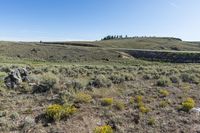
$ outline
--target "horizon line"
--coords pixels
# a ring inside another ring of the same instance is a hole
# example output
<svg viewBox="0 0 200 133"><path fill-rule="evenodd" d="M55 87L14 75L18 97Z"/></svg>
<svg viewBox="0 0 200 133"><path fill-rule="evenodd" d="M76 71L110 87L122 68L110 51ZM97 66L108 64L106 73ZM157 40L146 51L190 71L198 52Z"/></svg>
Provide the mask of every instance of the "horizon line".
<svg viewBox="0 0 200 133"><path fill-rule="evenodd" d="M0 42L87 42L87 41L89 42L100 41L105 37L107 36L105 36L99 39L65 39L67 40L63 39L54 39L56 40L50 39L45 39L47 40L39 39L0 39ZM179 37L165 36L128 36L128 38L122 38L122 39L126 39L141 38L172 38L181 39L182 41L191 42L200 42L200 40L191 40L183 39ZM118 36L116 35L106 35L109 36ZM127 36L125 35L123 35L123 37Z"/></svg>

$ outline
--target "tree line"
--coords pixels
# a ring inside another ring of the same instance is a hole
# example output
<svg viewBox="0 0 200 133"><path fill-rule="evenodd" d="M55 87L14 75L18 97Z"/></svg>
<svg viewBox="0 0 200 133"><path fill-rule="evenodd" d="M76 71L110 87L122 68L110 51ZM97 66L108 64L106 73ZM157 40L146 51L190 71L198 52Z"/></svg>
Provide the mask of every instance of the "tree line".
<svg viewBox="0 0 200 133"><path fill-rule="evenodd" d="M120 39L127 39L128 38L127 34L126 36L118 35L109 35L105 37L100 40L107 40Z"/></svg>
<svg viewBox="0 0 200 133"><path fill-rule="evenodd" d="M137 36L129 37L128 35L122 36L124 35L109 35L105 37L100 40L113 40L128 39L132 39L141 38L145 38L149 39L147 38L152 39L150 38L164 39L173 40L182 41L182 39L173 37L163 37L149 36L150 37L144 36Z"/></svg>

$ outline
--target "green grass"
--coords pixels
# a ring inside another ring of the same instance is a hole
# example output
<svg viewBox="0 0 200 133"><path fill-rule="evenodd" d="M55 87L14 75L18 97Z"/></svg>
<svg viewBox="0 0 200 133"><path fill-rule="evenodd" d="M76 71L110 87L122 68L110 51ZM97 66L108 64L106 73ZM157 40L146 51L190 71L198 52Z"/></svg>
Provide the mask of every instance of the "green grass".
<svg viewBox="0 0 200 133"><path fill-rule="evenodd" d="M21 59L32 59L38 61L44 61L63 62L71 62L69 63L75 62L73 63L80 62L92 62L94 61L109 62L105 60L113 61L111 60L117 60L119 54L116 52L112 50L107 50L99 48L94 48L77 46L73 46L53 45L45 45L33 43L14 43L10 42L10 43L5 42L1 42L0 45L0 56L9 57L13 57Z"/></svg>
<svg viewBox="0 0 200 133"><path fill-rule="evenodd" d="M195 51L199 51L200 49L199 45L197 45L194 43L186 42L182 41L172 40L165 38L138 38L134 39L130 39L114 40L110 40L94 42L99 46L115 48L122 48L139 49L143 49L160 50L174 50Z"/></svg>
<svg viewBox="0 0 200 133"><path fill-rule="evenodd" d="M35 62L35 63L48 61L49 62L67 63L74 64L78 63L93 64L110 64L114 63L130 65L130 64L134 64L138 61L133 61L132 55L133 56L135 55L131 53L140 52L137 50L142 50L142 55L150 54L152 51L154 55L157 50L156 54L161 57L158 57L157 61L161 61L164 59L160 58L166 55L168 58L175 57L188 56L192 58L197 58L200 56L194 51L200 51L200 47L199 47L198 43L194 43L175 40L168 38L136 38L134 39L110 40L105 41L83 42L63 42L63 45L59 44L49 44L51 43L46 44L34 42L0 42L0 55L7 58L11 57L18 61L24 63L20 60L31 60ZM99 47L90 47L84 44L90 44ZM72 44L82 44L84 45L74 45ZM6 60L2 60L2 62L6 62ZM176 52L170 52L174 50ZM181 51L187 51L185 52L179 52Z"/></svg>
<svg viewBox="0 0 200 133"><path fill-rule="evenodd" d="M62 42L67 45L52 44L54 43L54 42L46 44L34 42L30 43L31 42L0 42L1 48L0 47L1 54L9 54L14 55L14 53L19 53L17 54L23 57L28 53L33 56L36 52L46 58L47 54L50 53L49 56L55 55L54 53L58 51L59 49L59 54L61 54L62 55L64 51L66 51L65 55L69 52L68 56L72 52L81 52L78 50L87 50L85 51L92 49L100 49L95 47L88 47L83 44L89 44L94 45L105 48L118 48L135 49L139 49L160 50L164 50L185 51L200 51L199 43L174 40L169 38L164 38L148 37L146 38L125 39L117 40L96 41L92 42ZM69 45L72 44L78 44L82 44L84 45L83 46ZM33 50L31 53L29 50ZM36 50L35 52L33 48ZM13 54L13 50L15 51ZM90 53L92 52L91 50Z"/></svg>

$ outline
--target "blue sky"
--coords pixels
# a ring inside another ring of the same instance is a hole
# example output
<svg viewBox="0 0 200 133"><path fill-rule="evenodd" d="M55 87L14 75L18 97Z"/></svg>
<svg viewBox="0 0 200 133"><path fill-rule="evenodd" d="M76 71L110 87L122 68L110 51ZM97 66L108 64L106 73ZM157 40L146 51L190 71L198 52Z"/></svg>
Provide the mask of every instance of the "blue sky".
<svg viewBox="0 0 200 133"><path fill-rule="evenodd" d="M44 40L48 41L79 40L97 40L107 35L117 35L142 36L163 36L178 37L184 40L189 40L200 41L200 0L0 0L0 40L31 41L35 41Z"/></svg>

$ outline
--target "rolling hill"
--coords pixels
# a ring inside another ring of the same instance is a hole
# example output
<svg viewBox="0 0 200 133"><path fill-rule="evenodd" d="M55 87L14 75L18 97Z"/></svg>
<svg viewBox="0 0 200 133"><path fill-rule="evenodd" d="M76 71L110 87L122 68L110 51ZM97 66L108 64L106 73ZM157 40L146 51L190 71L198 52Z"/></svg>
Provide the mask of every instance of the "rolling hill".
<svg viewBox="0 0 200 133"><path fill-rule="evenodd" d="M119 57L122 57L121 52L129 54L134 57L139 58L158 61L183 62L199 62L200 52L200 46L199 42L191 42L181 41L180 39L163 37L142 37L144 38L121 39L106 40L96 41L91 41L61 42L12 42L0 41L0 56L23 58L38 60L58 61L75 62L87 62L95 61L97 62L102 61L113 62L111 61L124 60Z"/></svg>
<svg viewBox="0 0 200 133"><path fill-rule="evenodd" d="M109 40L93 42L99 46L104 47L121 48L139 49L143 49L158 50L168 50L185 51L198 51L200 50L199 43L195 42L191 42L181 41L176 39L170 38L148 37L150 38L146 37L148 38L141 38L127 39L123 39Z"/></svg>

